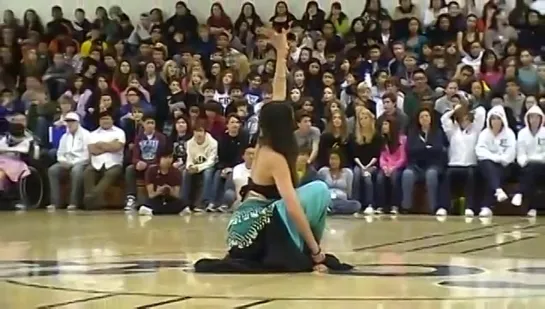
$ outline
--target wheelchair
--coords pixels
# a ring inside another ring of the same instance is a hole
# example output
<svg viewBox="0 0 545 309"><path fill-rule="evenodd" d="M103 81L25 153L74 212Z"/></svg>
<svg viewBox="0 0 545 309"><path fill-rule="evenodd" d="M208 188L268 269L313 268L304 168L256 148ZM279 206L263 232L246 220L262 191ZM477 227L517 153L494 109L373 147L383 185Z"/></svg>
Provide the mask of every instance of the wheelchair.
<svg viewBox="0 0 545 309"><path fill-rule="evenodd" d="M28 166L30 174L23 178L23 174L19 175L18 180L9 184L7 188L0 197L0 208L4 210L23 209L35 209L41 207L45 199L46 184L44 180L46 176L43 172L40 172L40 159L34 159L31 153L21 158Z"/></svg>

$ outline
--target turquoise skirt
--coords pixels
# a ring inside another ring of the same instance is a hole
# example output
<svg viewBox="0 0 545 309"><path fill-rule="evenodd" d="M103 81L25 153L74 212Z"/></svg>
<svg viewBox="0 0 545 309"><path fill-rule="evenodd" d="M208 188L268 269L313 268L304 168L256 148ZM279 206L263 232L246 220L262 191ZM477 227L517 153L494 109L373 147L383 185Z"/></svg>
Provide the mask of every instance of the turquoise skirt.
<svg viewBox="0 0 545 309"><path fill-rule="evenodd" d="M249 247L254 242L261 232L270 222L275 210L278 214L283 222L289 234L291 239L300 251L304 251L305 243L294 222L289 218L284 200L265 200L250 198L245 200L233 214L227 228L228 235L227 242L229 248L237 248L241 249ZM325 226L327 209L332 203L328 187L323 181L314 181L296 189L296 193L314 235L318 242L321 240Z"/></svg>

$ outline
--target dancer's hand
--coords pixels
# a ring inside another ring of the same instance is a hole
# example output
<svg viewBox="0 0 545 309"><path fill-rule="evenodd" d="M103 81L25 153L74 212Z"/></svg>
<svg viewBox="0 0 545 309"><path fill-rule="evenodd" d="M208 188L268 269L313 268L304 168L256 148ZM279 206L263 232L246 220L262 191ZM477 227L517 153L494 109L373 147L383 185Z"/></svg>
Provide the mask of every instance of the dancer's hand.
<svg viewBox="0 0 545 309"><path fill-rule="evenodd" d="M289 48L287 37L288 29L282 29L282 32L278 32L272 28L263 28L262 32L269 40L270 44L274 47L277 53L277 57L281 57L285 58L288 54Z"/></svg>
<svg viewBox="0 0 545 309"><path fill-rule="evenodd" d="M323 264L317 264L313 266L313 270L318 273L327 273L328 271L328 267Z"/></svg>
<svg viewBox="0 0 545 309"><path fill-rule="evenodd" d="M319 253L315 255L313 253L312 258L315 264L319 264L323 262L325 259L325 255L321 250Z"/></svg>

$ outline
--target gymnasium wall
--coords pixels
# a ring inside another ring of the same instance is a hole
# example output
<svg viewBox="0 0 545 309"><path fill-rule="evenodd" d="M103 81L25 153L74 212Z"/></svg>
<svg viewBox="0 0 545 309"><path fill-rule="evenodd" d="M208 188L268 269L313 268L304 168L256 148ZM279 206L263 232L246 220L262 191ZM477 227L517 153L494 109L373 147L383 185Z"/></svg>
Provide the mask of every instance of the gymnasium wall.
<svg viewBox="0 0 545 309"><path fill-rule="evenodd" d="M26 9L31 8L35 9L45 23L50 20L50 8L54 5L60 5L64 10L66 18L73 19L73 13L76 8L83 8L90 19L94 18L94 11L97 6L103 6L107 8L113 5L118 5L132 18L137 17L140 13L149 11L152 8L160 8L169 16L173 13L176 0L60 0L47 0L43 1L27 0L0 0L0 6L4 9L12 9L18 17L22 17L22 15ZM239 14L241 5L249 0L185 0L192 11L200 20L204 21L209 15L211 4L215 2L222 3L227 13L234 19ZM352 18L358 16L362 11L366 0L338 0L342 4L344 12ZM264 20L268 20L272 14L276 1L274 0L256 0L248 2L254 3L258 13ZM304 11L307 1L295 0L286 0L290 9L299 19ZM398 5L398 0L382 0L382 5L392 12L394 8ZM321 8L328 12L331 4L336 0L316 0L320 4ZM413 0L413 3L418 4L421 8L425 8L429 5L429 0ZM481 8L487 0L475 0L477 8ZM513 6L515 0L506 0L508 8ZM463 6L466 0L456 0Z"/></svg>

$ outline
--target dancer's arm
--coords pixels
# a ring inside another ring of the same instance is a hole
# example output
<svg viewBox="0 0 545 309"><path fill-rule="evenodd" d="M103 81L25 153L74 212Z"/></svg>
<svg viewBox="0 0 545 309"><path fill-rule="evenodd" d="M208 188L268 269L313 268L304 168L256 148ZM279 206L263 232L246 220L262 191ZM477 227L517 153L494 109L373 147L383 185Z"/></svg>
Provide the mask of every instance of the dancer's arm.
<svg viewBox="0 0 545 309"><path fill-rule="evenodd" d="M291 174L285 158L279 154L274 153L273 160L270 160L271 168L273 177L279 193L286 205L287 213L290 218L295 224L299 233L300 233L311 252L314 255L320 254L321 250L319 244L315 238L305 214L300 204L299 199L293 186L291 179Z"/></svg>
<svg viewBox="0 0 545 309"><path fill-rule="evenodd" d="M273 90L272 99L274 101L286 101L287 85L287 58L289 54L289 48L287 40L287 30L283 28L282 33L278 33L273 29L268 29L263 31L269 38L271 45L275 48L276 52L276 56L275 73L273 78L273 82L272 86Z"/></svg>

